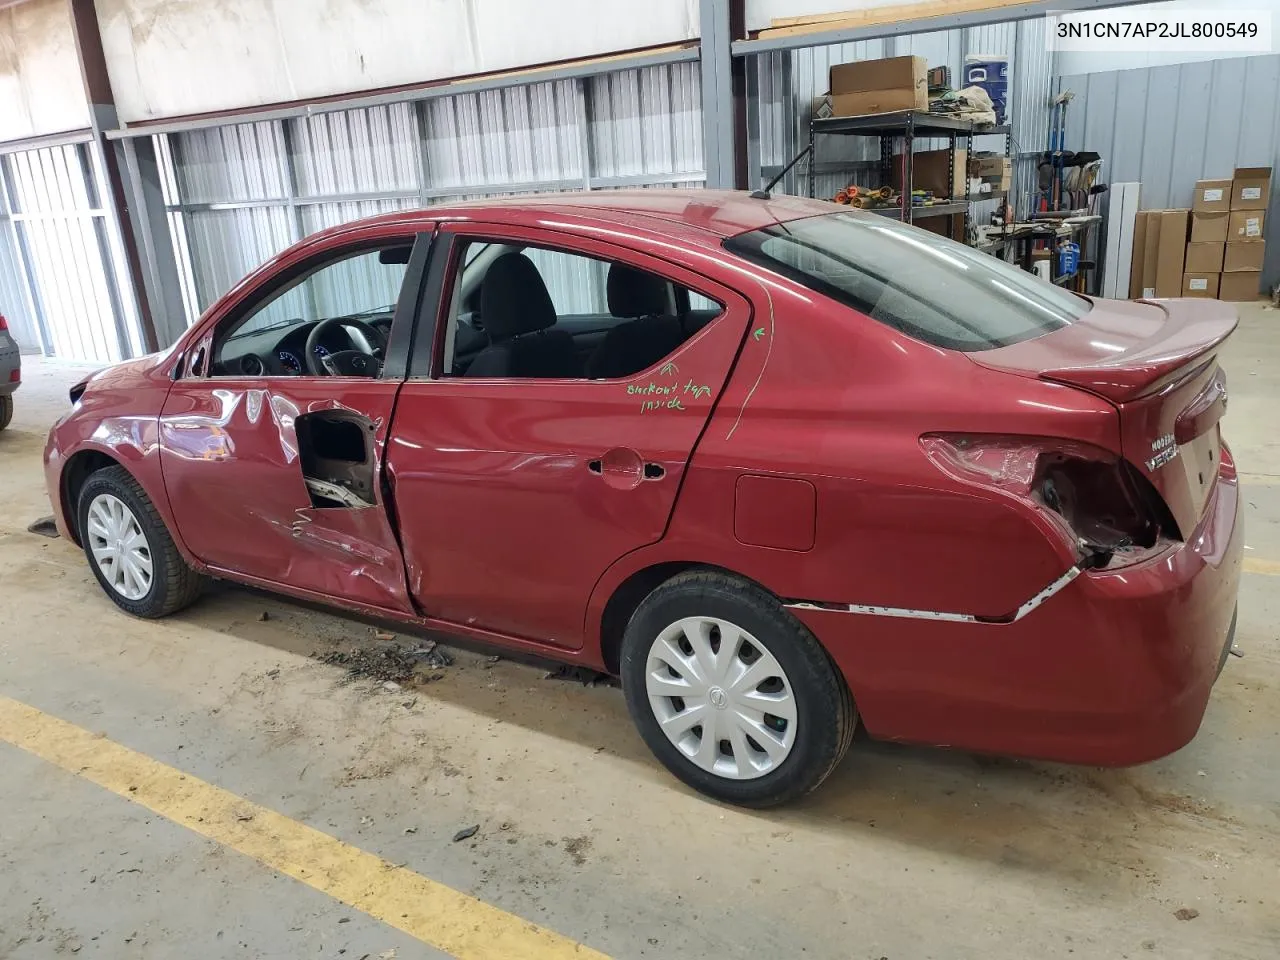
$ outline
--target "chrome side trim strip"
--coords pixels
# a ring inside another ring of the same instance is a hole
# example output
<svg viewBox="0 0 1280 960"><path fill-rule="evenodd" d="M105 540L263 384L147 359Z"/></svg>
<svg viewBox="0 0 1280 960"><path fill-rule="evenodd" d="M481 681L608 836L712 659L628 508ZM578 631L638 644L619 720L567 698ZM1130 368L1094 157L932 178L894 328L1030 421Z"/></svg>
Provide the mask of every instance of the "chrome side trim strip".
<svg viewBox="0 0 1280 960"><path fill-rule="evenodd" d="M1074 580L1082 571L1078 566L1074 566L1018 607L1010 621L981 621L975 616L970 614L854 604L840 605L828 605L805 601L798 601L786 604L787 608L819 610L843 613L970 623L985 622L998 624L1018 621L1040 606Z"/></svg>

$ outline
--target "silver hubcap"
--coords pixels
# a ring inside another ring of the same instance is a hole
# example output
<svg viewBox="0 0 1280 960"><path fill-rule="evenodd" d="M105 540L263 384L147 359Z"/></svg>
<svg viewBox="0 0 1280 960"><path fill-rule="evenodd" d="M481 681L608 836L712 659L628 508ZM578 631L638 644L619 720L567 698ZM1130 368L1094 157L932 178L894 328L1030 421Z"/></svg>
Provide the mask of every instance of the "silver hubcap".
<svg viewBox="0 0 1280 960"><path fill-rule="evenodd" d="M152 557L148 542L135 516L124 502L110 494L100 494L90 503L87 520L87 531L91 553L98 568L106 582L119 594L128 600L138 600L146 596L151 587L153 570Z"/></svg>
<svg viewBox="0 0 1280 960"><path fill-rule="evenodd" d="M754 637L732 623L717 618L697 617L679 620L662 631L651 646L646 665L646 687L650 705L666 736L683 754L702 769L728 779L753 779L773 771L787 758L795 743L797 719L795 698L787 676L773 655Z"/></svg>

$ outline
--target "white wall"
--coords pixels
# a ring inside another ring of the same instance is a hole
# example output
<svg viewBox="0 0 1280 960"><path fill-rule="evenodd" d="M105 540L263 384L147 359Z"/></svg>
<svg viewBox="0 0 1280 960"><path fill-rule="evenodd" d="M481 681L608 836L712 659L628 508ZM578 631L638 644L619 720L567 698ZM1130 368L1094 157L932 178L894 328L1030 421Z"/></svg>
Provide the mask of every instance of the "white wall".
<svg viewBox="0 0 1280 960"><path fill-rule="evenodd" d="M29 0L16 5L0 8L0 141L13 140L89 127L89 111L84 93L67 0Z"/></svg>
<svg viewBox="0 0 1280 960"><path fill-rule="evenodd" d="M746 0L745 16L747 30L752 31L768 28L773 19L789 18L904 5L919 2L919 0Z"/></svg>
<svg viewBox="0 0 1280 960"><path fill-rule="evenodd" d="M1062 50L1056 55L1057 73L1064 76L1194 62L1265 55L1255 50L1234 52L1222 51L1145 51L1094 53ZM1280 36L1280 0L1241 0L1239 7L1234 4L1226 8L1210 0L1171 0L1171 2L1141 4L1126 8L1125 13L1135 20L1144 20L1174 10L1204 11L1208 10L1237 12L1243 17L1252 11L1271 11L1273 45Z"/></svg>
<svg viewBox="0 0 1280 960"><path fill-rule="evenodd" d="M699 0L557 0L541 3L521 0L190 0L97 0L97 9L118 111L124 122L270 104L509 69L684 41L699 35Z"/></svg>

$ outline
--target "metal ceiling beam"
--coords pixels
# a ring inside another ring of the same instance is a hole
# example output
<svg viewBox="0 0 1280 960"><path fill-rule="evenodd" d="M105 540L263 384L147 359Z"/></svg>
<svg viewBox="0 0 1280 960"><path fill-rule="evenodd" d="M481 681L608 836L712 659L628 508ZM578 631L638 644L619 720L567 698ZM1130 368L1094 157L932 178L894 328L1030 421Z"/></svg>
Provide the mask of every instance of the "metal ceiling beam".
<svg viewBox="0 0 1280 960"><path fill-rule="evenodd" d="M213 127L307 117L348 110L495 90L538 83L596 76L608 72L699 60L699 48L696 44L655 52L601 57L586 61L550 67L525 69L466 80L453 81L380 93L269 107L234 110L156 122L143 122L105 131L105 136L111 140L182 132Z"/></svg>

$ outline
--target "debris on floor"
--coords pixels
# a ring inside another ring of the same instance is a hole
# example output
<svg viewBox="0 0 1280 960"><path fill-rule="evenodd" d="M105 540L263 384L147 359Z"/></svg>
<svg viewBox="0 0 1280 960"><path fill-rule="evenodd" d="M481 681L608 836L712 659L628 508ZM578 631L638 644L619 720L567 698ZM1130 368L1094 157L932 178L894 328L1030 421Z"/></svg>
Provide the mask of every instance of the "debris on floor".
<svg viewBox="0 0 1280 960"><path fill-rule="evenodd" d="M394 692L413 682L422 683L443 679L443 674L435 671L454 665L452 656L433 642L416 648L406 648L396 644L342 649L325 652L313 652L312 657L326 664L346 667L345 683L359 679L369 679L380 682L386 690Z"/></svg>
<svg viewBox="0 0 1280 960"><path fill-rule="evenodd" d="M591 849L592 842L589 836L562 837L565 851L577 866L583 866L587 861L586 853Z"/></svg>
<svg viewBox="0 0 1280 960"><path fill-rule="evenodd" d="M453 842L459 842L473 837L479 831L479 825L477 824L462 829L456 832L453 837Z"/></svg>
<svg viewBox="0 0 1280 960"><path fill-rule="evenodd" d="M29 525L27 530L31 533L55 539L59 536L53 516L46 516L38 519Z"/></svg>
<svg viewBox="0 0 1280 960"><path fill-rule="evenodd" d="M1199 916L1199 910L1192 908L1183 907L1174 912L1174 916L1179 920L1188 921L1194 919Z"/></svg>
<svg viewBox="0 0 1280 960"><path fill-rule="evenodd" d="M618 686L617 680L610 676L587 668L569 665L562 665L544 674L543 679L552 679L578 682L585 686Z"/></svg>

